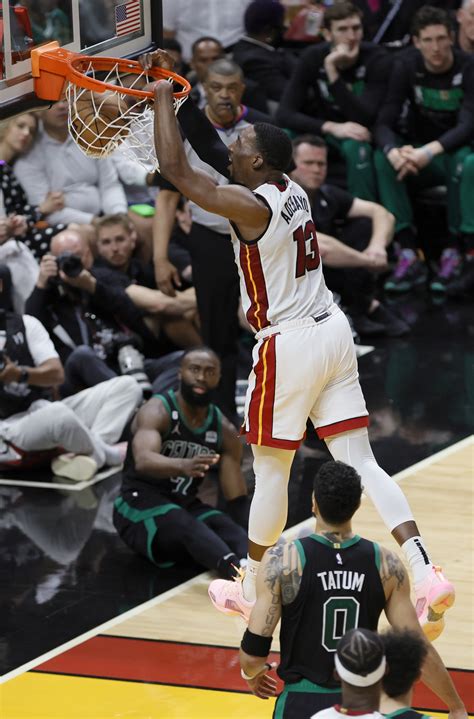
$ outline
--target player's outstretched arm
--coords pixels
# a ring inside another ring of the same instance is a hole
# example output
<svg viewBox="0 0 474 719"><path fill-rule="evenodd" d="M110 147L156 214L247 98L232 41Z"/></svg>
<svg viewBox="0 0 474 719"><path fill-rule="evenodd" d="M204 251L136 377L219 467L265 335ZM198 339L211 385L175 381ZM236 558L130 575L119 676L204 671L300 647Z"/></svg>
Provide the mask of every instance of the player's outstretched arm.
<svg viewBox="0 0 474 719"><path fill-rule="evenodd" d="M161 174L186 196L207 211L217 214L248 228L254 228L257 235L265 230L269 219L269 209L247 188L235 185L218 187L208 175L191 167L186 157L182 140L179 131L172 103L172 87L165 81L160 81L155 88L155 148L160 167Z"/></svg>
<svg viewBox="0 0 474 719"><path fill-rule="evenodd" d="M240 662L242 675L247 681L252 692L260 698L266 699L276 694L276 680L266 673L274 666L267 662L273 634L281 614L281 591L280 582L283 571L283 545L276 545L265 552L258 573L256 586L257 598L250 617L248 628L244 635L240 650Z"/></svg>
<svg viewBox="0 0 474 719"><path fill-rule="evenodd" d="M396 629L409 629L415 631L424 636L417 618L415 610L410 598L410 583L408 575L402 562L394 553L381 547L382 558L381 577L387 601L385 611L389 623ZM422 681L446 704L450 712L450 719L467 719L467 712L441 659L433 645L427 642L428 652L422 670Z"/></svg>

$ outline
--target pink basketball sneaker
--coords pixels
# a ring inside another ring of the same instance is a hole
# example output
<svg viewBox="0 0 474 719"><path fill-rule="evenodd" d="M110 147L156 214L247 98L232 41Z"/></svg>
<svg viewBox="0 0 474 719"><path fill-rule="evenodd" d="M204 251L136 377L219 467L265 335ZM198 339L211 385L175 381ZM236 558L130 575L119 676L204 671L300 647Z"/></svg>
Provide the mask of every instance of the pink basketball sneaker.
<svg viewBox="0 0 474 719"><path fill-rule="evenodd" d="M217 579L211 582L208 589L208 593L212 603L217 610L229 615L239 615L248 623L254 603L246 600L243 595L243 590L242 581L245 574L244 570L238 570L239 574L232 580Z"/></svg>
<svg viewBox="0 0 474 719"><path fill-rule="evenodd" d="M443 575L440 567L433 566L431 571L423 581L415 584L415 596L416 600L415 605L417 616L427 639L434 641L442 632L444 628L444 613L454 604L455 598L455 591L453 586Z"/></svg>

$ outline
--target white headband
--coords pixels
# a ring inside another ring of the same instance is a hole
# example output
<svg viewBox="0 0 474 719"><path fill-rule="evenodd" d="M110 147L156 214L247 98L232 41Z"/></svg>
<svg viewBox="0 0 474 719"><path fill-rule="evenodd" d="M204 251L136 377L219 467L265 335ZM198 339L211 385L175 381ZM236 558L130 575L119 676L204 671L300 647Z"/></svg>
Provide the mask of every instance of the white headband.
<svg viewBox="0 0 474 719"><path fill-rule="evenodd" d="M345 668L336 653L335 658L335 666L340 678L351 685L359 687L367 687L375 684L384 676L386 667L386 658L383 656L379 667L365 676L358 675Z"/></svg>

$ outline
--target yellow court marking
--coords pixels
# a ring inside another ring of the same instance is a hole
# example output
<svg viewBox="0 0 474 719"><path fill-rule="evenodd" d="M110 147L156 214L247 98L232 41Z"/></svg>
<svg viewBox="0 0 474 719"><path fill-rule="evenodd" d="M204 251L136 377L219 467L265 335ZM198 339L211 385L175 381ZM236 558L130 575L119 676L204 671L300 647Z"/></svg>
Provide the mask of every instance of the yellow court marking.
<svg viewBox="0 0 474 719"><path fill-rule="evenodd" d="M271 719L275 700L262 701L251 695L226 692L107 680L29 673L16 678L3 687L4 696L0 704L2 719ZM433 717L448 718L445 713L430 713Z"/></svg>
<svg viewBox="0 0 474 719"><path fill-rule="evenodd" d="M226 692L107 680L28 673L12 680L1 689L3 696L0 706L2 719L235 719L269 719L273 713L274 700L262 701L251 695Z"/></svg>

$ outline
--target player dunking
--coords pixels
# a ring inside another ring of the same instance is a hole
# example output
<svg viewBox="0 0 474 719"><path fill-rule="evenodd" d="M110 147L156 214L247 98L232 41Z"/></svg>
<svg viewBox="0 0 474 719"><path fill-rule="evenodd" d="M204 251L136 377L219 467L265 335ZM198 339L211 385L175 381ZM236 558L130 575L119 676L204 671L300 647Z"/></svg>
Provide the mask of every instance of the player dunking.
<svg viewBox="0 0 474 719"><path fill-rule="evenodd" d="M308 416L334 458L353 466L361 475L365 488L395 539L403 547L414 574L417 614L428 637L435 638L443 630L445 610L454 603L454 588L432 564L408 504L400 488L375 461L368 438L368 414L358 378L357 363L349 324L324 283L318 249L316 231L305 192L285 174L293 153L289 137L277 127L260 122L243 130L229 149L230 174L235 184L216 186L208 175L188 165L172 104L172 87L165 81L155 86L155 146L162 174L187 197L205 209L229 219L236 261L239 269L242 299L247 318L257 334L246 404L244 429L254 455L255 491L250 510L248 567L242 583L216 579L208 589L213 604L223 612L248 617L255 599L255 578L265 549L277 542L287 519L287 487L294 454L303 439Z"/></svg>

